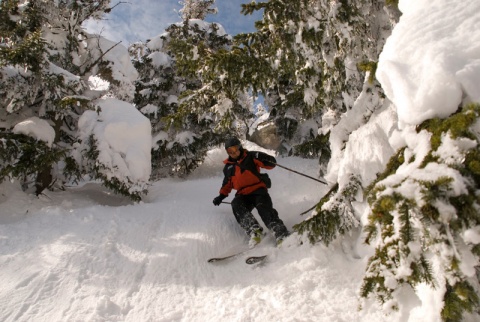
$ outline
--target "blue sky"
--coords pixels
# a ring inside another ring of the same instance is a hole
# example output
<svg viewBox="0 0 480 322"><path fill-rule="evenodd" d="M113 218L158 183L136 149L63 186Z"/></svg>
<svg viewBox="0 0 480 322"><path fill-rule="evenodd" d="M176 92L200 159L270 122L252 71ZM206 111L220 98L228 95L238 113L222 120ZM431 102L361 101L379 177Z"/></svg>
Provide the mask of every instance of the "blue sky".
<svg viewBox="0 0 480 322"><path fill-rule="evenodd" d="M95 33L101 33L102 36L113 41L121 41L126 46L134 42L146 40L164 32L165 28L173 23L181 21L178 11L183 7L179 4L179 0L135 0L128 3L122 3L115 7L110 14L106 15L102 21L96 22L90 21L85 24L86 29L90 32ZM248 3L252 0L216 0L215 7L217 7L219 12L215 15L211 15L206 18L207 21L220 23L225 29L228 34L235 35L241 32L250 32L255 30L254 26L254 22L261 19L261 14L257 13L252 16L245 16L240 13L242 3ZM114 6L118 1L112 0L111 5Z"/></svg>

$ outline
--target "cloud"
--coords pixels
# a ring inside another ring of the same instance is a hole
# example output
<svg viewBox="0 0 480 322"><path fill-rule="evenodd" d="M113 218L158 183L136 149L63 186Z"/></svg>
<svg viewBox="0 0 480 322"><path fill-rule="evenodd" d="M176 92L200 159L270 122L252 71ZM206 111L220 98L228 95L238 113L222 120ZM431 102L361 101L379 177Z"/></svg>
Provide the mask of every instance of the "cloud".
<svg viewBox="0 0 480 322"><path fill-rule="evenodd" d="M88 32L101 34L105 38L115 41L122 41L126 47L131 43L139 41L144 41L161 33L171 24L181 20L177 12L181 7L177 0L164 0L160 1L152 0L137 0L126 3L122 3L117 6L107 15L100 21L88 20L84 26Z"/></svg>
<svg viewBox="0 0 480 322"><path fill-rule="evenodd" d="M133 42L144 41L164 32L167 27L173 23L182 21L178 13L182 6L179 4L179 0L136 0L128 3L122 3L115 7L110 14L106 15L103 20L97 21L90 20L86 22L84 26L89 33L98 33L109 40L116 41L122 41L123 45L127 46ZM254 21L261 19L261 14L256 14L252 16L245 16L240 13L242 3L247 3L251 0L217 0L215 4L219 12L217 15L211 15L206 18L207 21L220 23L231 36L243 32L249 32L254 31Z"/></svg>

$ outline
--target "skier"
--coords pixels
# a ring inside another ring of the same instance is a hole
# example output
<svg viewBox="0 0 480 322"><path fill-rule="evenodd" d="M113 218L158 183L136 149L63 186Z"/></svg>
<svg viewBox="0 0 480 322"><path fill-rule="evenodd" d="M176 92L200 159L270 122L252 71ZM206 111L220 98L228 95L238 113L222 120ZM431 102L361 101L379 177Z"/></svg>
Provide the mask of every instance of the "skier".
<svg viewBox="0 0 480 322"><path fill-rule="evenodd" d="M213 204L216 206L220 205L233 189L237 190L236 194L231 203L233 213L237 221L250 237L249 245L252 247L259 243L263 235L263 229L251 212L255 208L268 229L273 231L277 244L280 245L283 239L287 237L289 233L282 220L279 218L278 213L273 207L272 201L267 189L267 185L262 178L266 174L260 174L258 169L262 168L270 170L275 167L276 159L266 153L255 151L248 151L242 147L241 142L236 138L231 138L226 141L225 146L226 151L229 156L224 162L225 165L223 170L224 176L223 183L218 196L213 199Z"/></svg>

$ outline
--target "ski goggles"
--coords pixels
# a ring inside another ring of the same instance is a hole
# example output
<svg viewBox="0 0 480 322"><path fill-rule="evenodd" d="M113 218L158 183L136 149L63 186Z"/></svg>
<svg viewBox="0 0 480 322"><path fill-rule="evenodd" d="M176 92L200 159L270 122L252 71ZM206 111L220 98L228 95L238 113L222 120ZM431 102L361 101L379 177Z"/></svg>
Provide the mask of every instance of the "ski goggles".
<svg viewBox="0 0 480 322"><path fill-rule="evenodd" d="M237 144L236 146L232 146L227 148L226 150L228 154L234 154L238 152L239 151L239 147Z"/></svg>

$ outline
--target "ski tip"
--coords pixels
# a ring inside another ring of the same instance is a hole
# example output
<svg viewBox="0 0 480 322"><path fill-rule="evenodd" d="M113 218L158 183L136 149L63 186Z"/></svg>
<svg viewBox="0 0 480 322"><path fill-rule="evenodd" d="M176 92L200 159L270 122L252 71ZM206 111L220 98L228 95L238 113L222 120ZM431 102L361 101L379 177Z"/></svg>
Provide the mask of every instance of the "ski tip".
<svg viewBox="0 0 480 322"><path fill-rule="evenodd" d="M247 258L245 262L250 265L258 263L263 261L267 256L268 255L263 255L265 256L256 256Z"/></svg>

